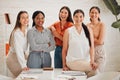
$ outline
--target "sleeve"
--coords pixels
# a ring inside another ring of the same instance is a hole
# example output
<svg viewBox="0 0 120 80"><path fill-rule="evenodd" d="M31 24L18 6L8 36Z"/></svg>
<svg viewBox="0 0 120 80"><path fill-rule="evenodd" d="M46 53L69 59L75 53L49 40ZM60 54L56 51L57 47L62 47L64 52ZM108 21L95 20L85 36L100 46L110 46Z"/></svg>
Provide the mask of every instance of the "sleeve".
<svg viewBox="0 0 120 80"><path fill-rule="evenodd" d="M69 27L72 27L73 25L72 21L71 23L70 21L68 24Z"/></svg>
<svg viewBox="0 0 120 80"><path fill-rule="evenodd" d="M35 41L35 37L37 37L33 35L33 31L31 30L29 30L27 34L28 42L30 46L30 49L33 51L44 51L44 48L49 46L48 45L46 42L46 44L38 45Z"/></svg>
<svg viewBox="0 0 120 80"><path fill-rule="evenodd" d="M29 45L27 41L27 44L25 52L25 58L27 61L29 54Z"/></svg>
<svg viewBox="0 0 120 80"><path fill-rule="evenodd" d="M22 43L24 43L23 39L22 38L22 37L19 32L15 32L14 35L14 46L17 57L18 61L20 64L22 68L27 67L25 58L24 53L24 51Z"/></svg>
<svg viewBox="0 0 120 80"><path fill-rule="evenodd" d="M48 30L48 35L50 36L47 36L51 39L48 40L50 40L49 44L50 42L50 46L47 47L46 52L49 52L54 50L55 48L55 43L54 38L50 30Z"/></svg>

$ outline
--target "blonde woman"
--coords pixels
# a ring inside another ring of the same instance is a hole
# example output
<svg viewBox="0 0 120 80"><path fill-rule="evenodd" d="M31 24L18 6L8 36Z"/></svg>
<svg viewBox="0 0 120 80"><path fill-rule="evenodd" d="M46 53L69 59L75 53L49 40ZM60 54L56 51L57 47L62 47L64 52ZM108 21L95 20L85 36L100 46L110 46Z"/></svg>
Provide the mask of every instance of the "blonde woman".
<svg viewBox="0 0 120 80"><path fill-rule="evenodd" d="M28 22L29 22L29 18L27 17L29 17L27 12L25 11L20 11L17 16L17 18L15 26L12 32L11 33L9 41L10 47L9 53L7 57L7 65L9 69L13 75L13 77L17 77L23 69L25 72L26 70L30 70L29 69L26 64L25 55L26 50L27 52L27 37L26 37Z"/></svg>

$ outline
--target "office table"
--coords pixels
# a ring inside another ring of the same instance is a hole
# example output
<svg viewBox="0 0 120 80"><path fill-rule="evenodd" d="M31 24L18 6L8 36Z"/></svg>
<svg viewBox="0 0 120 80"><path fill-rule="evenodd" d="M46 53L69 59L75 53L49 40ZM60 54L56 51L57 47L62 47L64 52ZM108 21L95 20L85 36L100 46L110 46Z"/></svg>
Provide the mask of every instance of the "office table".
<svg viewBox="0 0 120 80"><path fill-rule="evenodd" d="M62 73L62 69L57 69L49 70L35 69L30 69L30 71L26 72L23 71L16 79L17 80L70 80L67 78L71 78L69 77L74 78L76 79L69 79L72 80L86 80L86 75L82 76L75 75L77 76L73 75L75 76L66 75Z"/></svg>
<svg viewBox="0 0 120 80"><path fill-rule="evenodd" d="M120 80L120 72L112 71L108 72L105 72L98 74L95 76L89 78L86 80Z"/></svg>

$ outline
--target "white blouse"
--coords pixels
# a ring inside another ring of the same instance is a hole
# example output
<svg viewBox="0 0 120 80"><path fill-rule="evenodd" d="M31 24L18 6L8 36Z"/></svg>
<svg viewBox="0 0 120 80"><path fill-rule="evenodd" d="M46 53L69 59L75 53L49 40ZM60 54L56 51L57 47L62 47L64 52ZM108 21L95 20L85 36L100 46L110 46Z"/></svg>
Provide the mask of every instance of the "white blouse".
<svg viewBox="0 0 120 80"><path fill-rule="evenodd" d="M24 55L28 49L27 36L26 38L27 34L27 29L25 34L24 36L23 31L22 33L20 29L17 29L13 34L13 39L12 44L14 44L10 47L10 51L12 51L9 53L14 53L12 54L16 53L18 61L20 64L22 68L27 67L25 57L25 55Z"/></svg>
<svg viewBox="0 0 120 80"><path fill-rule="evenodd" d="M89 61L90 59L89 54L90 56L89 51L89 42L84 32L84 31L83 27L80 34L79 34L74 26L68 29L69 33L69 42L68 43L69 45L67 54L66 59L69 63L69 61L80 60L84 60Z"/></svg>

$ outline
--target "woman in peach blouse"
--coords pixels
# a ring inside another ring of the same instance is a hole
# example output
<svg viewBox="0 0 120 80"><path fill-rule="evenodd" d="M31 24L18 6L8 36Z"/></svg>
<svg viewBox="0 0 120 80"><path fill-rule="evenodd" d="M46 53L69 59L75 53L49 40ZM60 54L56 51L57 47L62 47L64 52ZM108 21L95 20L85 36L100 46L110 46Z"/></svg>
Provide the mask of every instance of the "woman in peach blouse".
<svg viewBox="0 0 120 80"><path fill-rule="evenodd" d="M95 6L93 6L92 8L91 6L89 13L90 19L90 23L88 23L88 27L92 29L94 38L95 53L95 62L98 64L96 64L98 72L100 72L104 71L105 61L105 53L103 45L104 46L105 31L105 26L103 22L101 22L100 17L100 11L99 7Z"/></svg>

